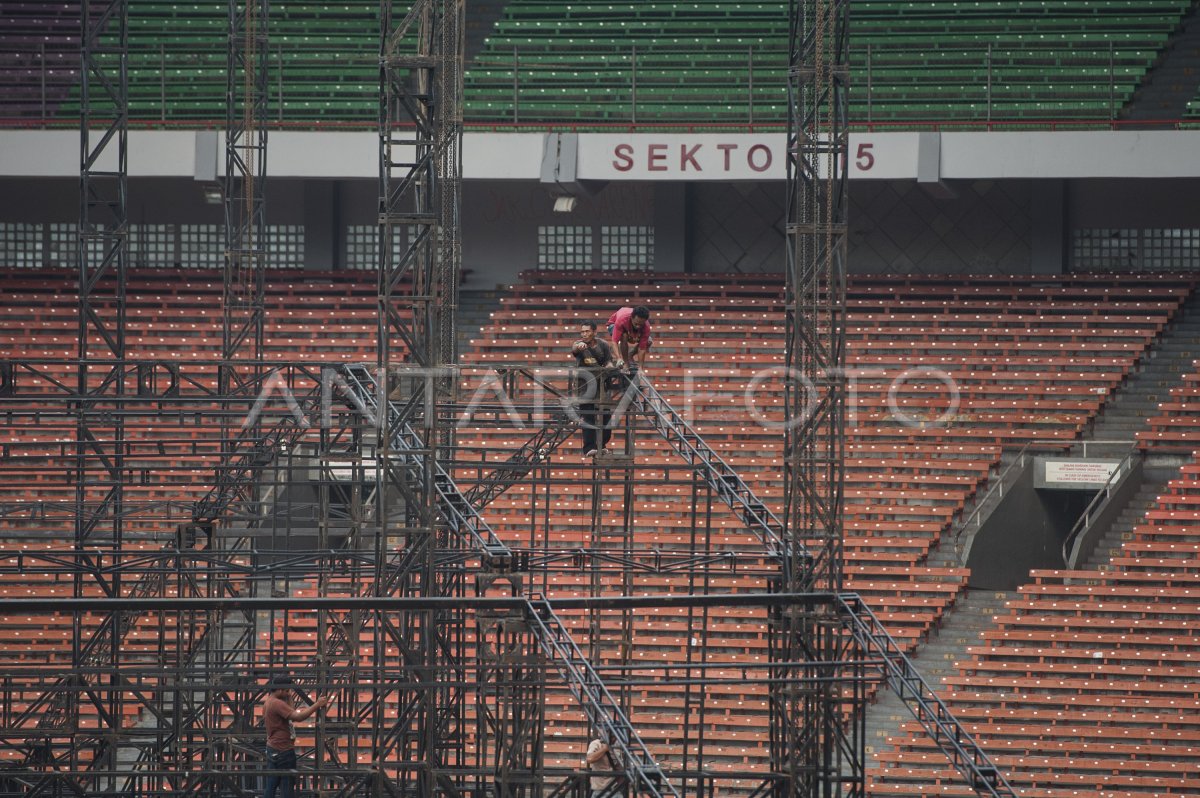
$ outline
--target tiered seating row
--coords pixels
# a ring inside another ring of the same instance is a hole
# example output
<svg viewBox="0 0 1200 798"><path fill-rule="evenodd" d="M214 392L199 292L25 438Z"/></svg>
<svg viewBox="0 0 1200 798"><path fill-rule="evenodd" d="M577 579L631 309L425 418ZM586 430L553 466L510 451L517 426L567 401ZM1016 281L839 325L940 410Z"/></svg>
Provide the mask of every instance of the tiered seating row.
<svg viewBox="0 0 1200 798"><path fill-rule="evenodd" d="M786 7L780 3L748 3L732 8L724 3L572 4L557 0L521 0L509 4L473 70L468 72L468 111L478 119L569 119L577 123L614 120L779 121L785 117ZM874 120L935 119L943 120L1088 118L1109 119L1129 97L1189 5L1183 0L1093 3L1072 0L1034 5L1011 0L974 5L867 0L855 4L851 25L853 84L871 89L853 93L854 118Z"/></svg>
<svg viewBox="0 0 1200 798"><path fill-rule="evenodd" d="M895 635L911 647L933 628L960 591L965 571L925 567L924 559L999 458L1001 447L1033 440L1062 446L1073 440L1160 333L1190 289L1188 281L1094 280L1080 277L1045 283L1009 278L977 284L938 280L855 280L849 288L848 350L857 375L846 461L846 587L864 593ZM614 307L629 303L650 305L656 343L647 371L652 382L770 506L778 508L782 494L780 434L755 421L782 417L782 386L778 376L759 383L750 407L745 388L759 371L783 365L783 319L778 278L729 283L723 275L564 275L527 273L463 359L468 366L516 364L563 368L579 321L603 321ZM558 486L551 492L518 485L485 512L495 529L515 543L569 547L609 543L622 527L619 478L598 498L603 530L591 530L591 467L564 448L548 472ZM633 544L636 548L679 549L696 544L689 522L689 489L665 479L674 457L651 432L638 433ZM459 443L497 460L529 434L470 424L460 430ZM749 552L760 545L728 513L715 513L701 545ZM889 398L908 419L898 420L888 400L894 378L916 367L936 367L954 383L960 401L951 418L938 418L946 405L945 384L918 377ZM550 597L588 589L581 579L555 578L544 587ZM761 694L747 686L742 700L761 700ZM468 369L468 388L484 371ZM672 631L655 627L660 643ZM562 487L577 478L579 488Z"/></svg>
<svg viewBox="0 0 1200 798"><path fill-rule="evenodd" d="M865 593L894 633L911 646L931 630L962 588L965 570L928 568L924 560L1000 457L1001 447L1033 440L1062 445L1071 442L1164 328L1191 286L1184 281L1070 277L1055 281L873 280L852 284L848 339L854 363L862 370L846 457L846 587ZM758 422L783 418L779 377L762 382L748 407L745 388L760 368L782 365L783 327L778 280L729 285L724 277L665 276L652 288L635 277L610 275L605 282L536 273L520 286L464 358L468 392L484 367L509 361L562 367L579 319L603 320L613 308L636 300L651 305L657 340L648 376L773 509L782 502L781 435ZM512 545L622 546L623 477L614 471L598 499L601 529L591 529L592 465L574 453L572 441L550 463L555 489L519 485L487 509L488 519ZM1112 683L1157 680L1146 696L1181 697L1187 691L1164 642L1193 608L1194 598L1131 583L1104 603L1073 589L1031 594L1011 632L1044 632L1102 605L1106 622L1079 632L1108 634L1139 613L1163 642L1163 653L1139 652L1104 664ZM275 352L372 360L374 287L365 277L306 277L268 292L285 298L267 312ZM177 275L178 287L150 283L131 292L131 347L140 353L184 353L219 338L219 316L193 305L215 305L221 287ZM687 549L697 537L689 522L691 483L668 475L676 460L648 429L638 433L631 542L637 549ZM764 614L719 612L701 626L651 614L634 620L636 661L653 664L685 658L697 630L707 637L713 662L760 662L765 649ZM5 342L18 354L41 350L62 358L73 352L73 303L60 278L40 277L13 283L16 299L4 310ZM752 684L713 691L711 724L719 766L760 766L764 693ZM978 653L988 659L963 686L1040 679L1049 695L1078 692L1088 657L1077 653L1044 672L1034 668L1061 646L1033 639L1015 656L995 654L999 639ZM1127 549L1130 573L1152 576L1194 558L1200 543L1185 536L1195 510L1183 493L1157 512L1172 514ZM637 717L667 752L684 737L676 718L662 712L681 701L677 687L636 689ZM493 462L526 439L529 433L469 422L458 431L466 460ZM702 540L708 548L750 552L761 548L738 520L717 504ZM214 438L206 431L174 424L132 428L138 440L193 439L202 466ZM958 408L945 418L946 385L938 380L912 379L888 402L892 379L913 366L936 366L952 379L960 395ZM594 584L582 575L551 573L546 578L547 595L586 595ZM637 591L670 592L691 589L685 577L654 575L634 579ZM711 590L732 592L762 589L761 574L714 579ZM554 727L577 753L578 718L563 705ZM17 428L10 437L38 455L33 430ZM619 631L606 621L601 630L608 645ZM190 475L164 467L173 486ZM602 579L598 589L609 594L624 585ZM57 446L52 429L45 434L46 456ZM588 629L580 616L567 619L581 635ZM34 489L62 491L62 478ZM1031 747L1028 761L1051 754Z"/></svg>
<svg viewBox="0 0 1200 798"><path fill-rule="evenodd" d="M787 4L782 2L570 3L565 0L518 0L509 4L467 74L467 119L482 122L645 122L682 120L712 124L781 122L786 118ZM1037 4L1007 0L967 6L934 1L859 0L851 22L853 84L871 89L853 92L854 118L879 122L913 120L954 121L1080 119L1109 120L1129 98L1189 6L1188 0L1108 0L1101 6L1082 0ZM283 123L374 121L377 87L378 5L368 0L350 0L334 5L291 1L271 8L269 53L272 115ZM221 120L225 117L226 11L223 4L209 0L181 6L160 2L134 3L130 16L129 102L133 118L162 123ZM65 29L70 14L19 3L4 7L1 70L18 89L5 98L2 116L77 115L79 98L69 54L76 32ZM40 95L44 67L51 67L46 108Z"/></svg>
<svg viewBox="0 0 1200 798"><path fill-rule="evenodd" d="M1034 579L970 652L943 697L1024 795L1058 795L1067 790L1083 794L1192 795L1198 789L1195 774L1200 761L1200 730L1195 723L1200 657L1195 642L1200 623L1200 537L1193 509L1200 501L1200 461L1192 461L1158 499L1117 555L1102 571L1034 571ZM916 785L954 781L916 728L907 724L893 741L897 750L880 758L881 767L872 773L872 795L910 795Z"/></svg>
<svg viewBox="0 0 1200 798"><path fill-rule="evenodd" d="M1184 375L1182 385L1170 389L1170 394L1167 400L1158 404L1157 413L1148 420L1147 428L1136 434L1140 449L1156 452L1190 454L1200 448L1200 359L1193 362L1194 371Z"/></svg>
<svg viewBox="0 0 1200 798"><path fill-rule="evenodd" d="M376 339L376 286L372 275L360 273L317 274L291 271L271 274L268 281L264 355L267 360L310 363L374 361ZM155 504L193 502L209 490L222 450L231 444L222 437L221 425L233 414L235 433L245 409L192 403L183 415L162 414L156 404L131 406L124 415L126 503L149 508L143 519L130 521L129 532L163 533ZM204 272L144 270L131 274L128 281L126 353L130 359L177 361L215 361L221 356L222 284ZM19 504L33 501L74 503L74 489L64 476L72 471L75 450L61 442L75 439L74 421L68 416L57 429L51 416L22 400L18 397L0 400L5 421L0 436L7 457L0 464L5 479L0 496ZM8 301L0 311L0 344L11 358L73 359L78 349L77 302L71 273L19 271L3 275ZM19 370L14 376L22 392L47 387L50 379L74 381L73 367L65 362L56 370L45 366L38 377ZM208 369L200 381L207 390L216 390L216 369ZM179 387L184 395L200 389L186 382ZM279 408L267 408L265 420L274 419ZM101 484L94 492L97 502L105 492ZM107 475L97 469L95 479L103 481Z"/></svg>

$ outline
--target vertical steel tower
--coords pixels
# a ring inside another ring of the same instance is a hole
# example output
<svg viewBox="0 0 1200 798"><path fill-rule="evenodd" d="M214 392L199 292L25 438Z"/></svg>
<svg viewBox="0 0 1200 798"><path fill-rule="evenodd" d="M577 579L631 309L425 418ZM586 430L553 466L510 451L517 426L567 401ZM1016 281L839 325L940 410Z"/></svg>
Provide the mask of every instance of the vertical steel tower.
<svg viewBox="0 0 1200 798"><path fill-rule="evenodd" d="M375 591L378 596L449 597L465 595L464 566L439 564L439 557L465 544L439 523L437 500L438 462L452 443L450 427L439 419L437 408L452 398L456 383L446 366L454 362L454 316L461 252L459 218L463 41L463 0L417 0L399 17L390 0L381 0L379 144L378 282L378 407L398 408L397 414L378 412L373 433L375 452ZM402 611L395 620L404 680L384 699L400 707L396 721L377 721L373 742L376 757L400 762L394 777L401 790L428 796L459 795L466 752L465 613L459 609ZM405 429L414 431L420 447L401 450L392 444Z"/></svg>
<svg viewBox="0 0 1200 798"><path fill-rule="evenodd" d="M787 143L787 221L785 513L785 538L779 588L786 593L840 592L845 432L845 343L847 94L849 70L847 39L850 0L791 0L789 7L789 117ZM862 795L861 694L845 695L844 664L857 658L832 603L815 602L806 606L782 607L773 615L771 652L779 681L771 690L772 769L785 775L776 790L787 796Z"/></svg>

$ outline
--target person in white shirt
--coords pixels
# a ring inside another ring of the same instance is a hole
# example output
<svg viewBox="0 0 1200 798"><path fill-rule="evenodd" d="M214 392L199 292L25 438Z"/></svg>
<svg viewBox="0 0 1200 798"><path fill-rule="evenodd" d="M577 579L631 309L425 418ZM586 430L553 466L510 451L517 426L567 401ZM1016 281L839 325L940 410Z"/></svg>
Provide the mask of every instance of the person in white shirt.
<svg viewBox="0 0 1200 798"><path fill-rule="evenodd" d="M602 738L596 738L589 743L583 763L584 767L590 770L604 770L609 771L616 770L609 754L609 746ZM599 795L604 786L611 777L592 775L590 779L590 788L592 797Z"/></svg>

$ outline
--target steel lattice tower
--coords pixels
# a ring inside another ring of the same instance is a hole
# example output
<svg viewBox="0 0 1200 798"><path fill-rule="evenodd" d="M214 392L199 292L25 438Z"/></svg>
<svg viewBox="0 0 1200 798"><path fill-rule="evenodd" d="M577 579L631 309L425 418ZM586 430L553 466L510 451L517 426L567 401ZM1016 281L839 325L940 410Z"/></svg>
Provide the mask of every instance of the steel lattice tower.
<svg viewBox="0 0 1200 798"><path fill-rule="evenodd" d="M780 587L785 592L842 591L842 530L845 433L845 317L847 184L846 180L849 0L790 0L787 168L786 348L785 539ZM806 663L806 674L820 678L771 688L772 769L787 776L776 789L786 796L858 796L863 792L861 695L846 692L842 664L856 659L854 647L832 607L824 602L802 607L784 607L773 616L771 653L781 678L793 663Z"/></svg>
<svg viewBox="0 0 1200 798"><path fill-rule="evenodd" d="M461 0L418 0L399 18L390 0L381 0L379 149L377 386L382 394L376 407L401 407L396 419L381 411L375 421L375 591L377 595L424 597L465 596L465 568L438 563L441 554L463 546L439 523L436 485L438 461L451 441L450 427L438 418L438 407L453 397L456 382L444 367L454 362L454 312L461 253L458 211L461 173L461 113L464 9ZM385 698L401 708L394 723L378 716L373 742L375 756L400 762L395 778L400 789L427 796L458 795L462 789L460 768L466 759L465 616L461 610L416 610L399 614L395 621L407 680ZM406 428L418 431L423 447L416 467L393 447L394 436Z"/></svg>

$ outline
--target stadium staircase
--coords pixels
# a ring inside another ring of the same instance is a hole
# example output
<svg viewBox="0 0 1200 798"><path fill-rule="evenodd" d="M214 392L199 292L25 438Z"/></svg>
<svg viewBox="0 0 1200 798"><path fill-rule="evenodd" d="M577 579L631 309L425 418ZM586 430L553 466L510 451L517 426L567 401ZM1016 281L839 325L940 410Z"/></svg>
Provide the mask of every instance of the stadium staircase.
<svg viewBox="0 0 1200 798"><path fill-rule="evenodd" d="M1193 492L1199 470L1193 459L1179 469L1179 451L1200 441L1186 408L1196 392L1197 304L1194 296L1186 299L1111 394L1096 421L1085 430L1089 454L1110 454L1102 441L1122 439L1114 446L1126 452L1135 434L1147 456L1142 486L1087 563L1073 570L1035 570L1016 594L968 591L945 617L940 634L924 646L917 661L944 659L949 667L933 665L929 672L942 678L941 696L995 754L1002 767L1017 772L1023 795L1103 794L1194 794L1192 731L1161 734L1144 728L1182 729L1180 718L1191 712L1191 696L1173 696L1177 682L1194 682L1195 668L1174 642L1192 638L1197 551ZM936 763L918 727L902 722L888 706L890 696L875 707L882 716L869 720L873 794L888 796L943 794L948 769ZM977 606L980 616L970 625L957 616Z"/></svg>
<svg viewBox="0 0 1200 798"><path fill-rule="evenodd" d="M1118 554L1101 570L1037 570L1003 610L981 644L971 647L959 673L946 677L943 697L980 735L996 744L999 762L1018 771L1023 795L1037 798L1067 795L1196 795L1198 786L1195 716L1197 668L1191 657L1197 613L1196 585L1200 583L1195 507L1200 501L1200 463L1193 456L1136 525ZM872 794L882 796L947 795L940 786L951 772L932 757L921 730L907 723L892 741L892 750L878 755Z"/></svg>
<svg viewBox="0 0 1200 798"><path fill-rule="evenodd" d="M1147 419L1155 414L1158 405L1192 368L1194 355L1200 354L1200 298L1193 294L1180 309L1137 370L1117 389L1073 452L1082 456L1085 440L1093 456L1127 451L1136 434L1145 428ZM945 615L942 623L919 649L913 659L940 689L945 687L947 678L962 676L959 667L968 660L971 646L979 646L1009 602L1019 597L1020 593L967 589ZM1133 538L1133 529L1142 522L1166 484L1179 472L1177 466L1143 468L1143 485L1129 501L1112 527L1105 533L1088 562L1080 566L1080 571L1105 569L1111 558L1120 554L1122 543ZM877 754L891 751L888 739L898 735L907 719L901 714L899 697L893 694L882 697L869 708L867 720L868 767L882 767ZM957 565L953 547L945 544L931 551L928 564L933 567Z"/></svg>
<svg viewBox="0 0 1200 798"><path fill-rule="evenodd" d="M944 677L958 674L956 663L966 657L968 646L979 644L985 630L992 628L994 616L1002 611L1005 603L1017 594L1008 592L967 589L957 600L954 606L944 617L943 622L930 633L929 637L917 650L912 660L936 691L942 689ZM866 721L866 760L868 768L878 766L877 756L879 752L889 750L887 739L898 733L901 725L909 720L902 697L897 693L889 691L868 707Z"/></svg>
<svg viewBox="0 0 1200 798"><path fill-rule="evenodd" d="M296 400L300 416L290 413L280 415L265 430L259 425L246 426L231 442L229 461L218 466L216 484L193 505L192 518L197 525L191 531L211 535L213 523L227 515L232 507L249 502L264 468L276 460L281 452L290 451L308 430L301 420L314 417L319 411L321 387L319 382ZM211 676L214 670L229 674L246 667L250 662L259 629L268 626L266 614L233 610L223 614L194 642L181 665L182 673L201 669ZM153 767L159 754L175 744L175 729L187 728L198 720L204 723L206 698L202 692L196 692L179 701L165 704L168 711L189 707L189 712L177 719L172 715L160 718L148 709L143 711L136 726L157 742L155 746L138 750L123 749L118 752L119 761L131 771L130 786L137 780L136 771L143 767ZM255 532L255 519L274 497L267 496L253 506L254 512L235 515L239 523L225 526L230 539L221 547L225 553L249 553ZM236 588L226 574L222 589L224 595L252 597L263 588L258 581L248 580L244 591ZM163 593L155 588L158 577L147 571L130 594L150 596ZM117 638L121 640L133 625L132 619L123 622ZM250 717L252 707L242 707L242 717ZM172 730L161 738L159 726Z"/></svg>
<svg viewBox="0 0 1200 798"><path fill-rule="evenodd" d="M1195 2L1154 67L1147 74L1124 114L1128 119L1153 121L1179 120L1188 115L1189 104L1200 92L1200 2Z"/></svg>
<svg viewBox="0 0 1200 798"><path fill-rule="evenodd" d="M1013 797L1017 795L1000 770L982 749L917 669L914 663L887 632L879 620L859 597L852 594L842 594L837 599L844 627L857 641L866 655L880 657L882 674L896 699L906 707L932 742L977 795Z"/></svg>
<svg viewBox="0 0 1200 798"><path fill-rule="evenodd" d="M456 315L458 352L466 351L472 341L490 321L492 313L500 308L502 292L498 289L461 289L459 293Z"/></svg>
<svg viewBox="0 0 1200 798"><path fill-rule="evenodd" d="M470 9L470 13L466 15L465 48L465 56L469 64L482 49L487 37L492 31L497 20L501 18L510 0L473 0Z"/></svg>
<svg viewBox="0 0 1200 798"><path fill-rule="evenodd" d="M1131 539L1134 528L1154 505L1155 500L1169 482L1178 476L1180 467L1187 459L1177 453L1158 453L1150 448L1155 437L1170 434L1147 429L1149 420L1158 415L1163 402L1174 392L1183 388L1186 376L1194 371L1195 356L1200 355L1200 295L1193 293L1138 367L1115 392L1079 443L1071 449L1076 456L1125 457L1136 440L1143 453L1153 455L1142 459L1141 482L1136 493L1128 498L1118 517L1105 532L1086 561L1079 564L1079 570L1096 570L1104 568L1112 557L1119 554L1122 542Z"/></svg>
<svg viewBox="0 0 1200 798"><path fill-rule="evenodd" d="M1193 293L1183 305L1181 310L1156 343L1148 358L1144 358L1138 371L1130 376L1105 405L1090 432L1084 439L1090 441L1132 441L1146 431L1146 420L1157 414L1159 403L1166 400L1172 389L1182 384L1183 376L1191 372L1194 359L1200 358L1200 294Z"/></svg>
<svg viewBox="0 0 1200 798"><path fill-rule="evenodd" d="M1121 547L1125 541L1132 539L1135 527L1141 523L1169 482L1178 472L1178 468L1159 469L1143 468L1143 482L1135 495L1130 498L1115 521L1098 542L1090 557L1080 565L1080 570L1105 570L1112 559L1120 555Z"/></svg>

